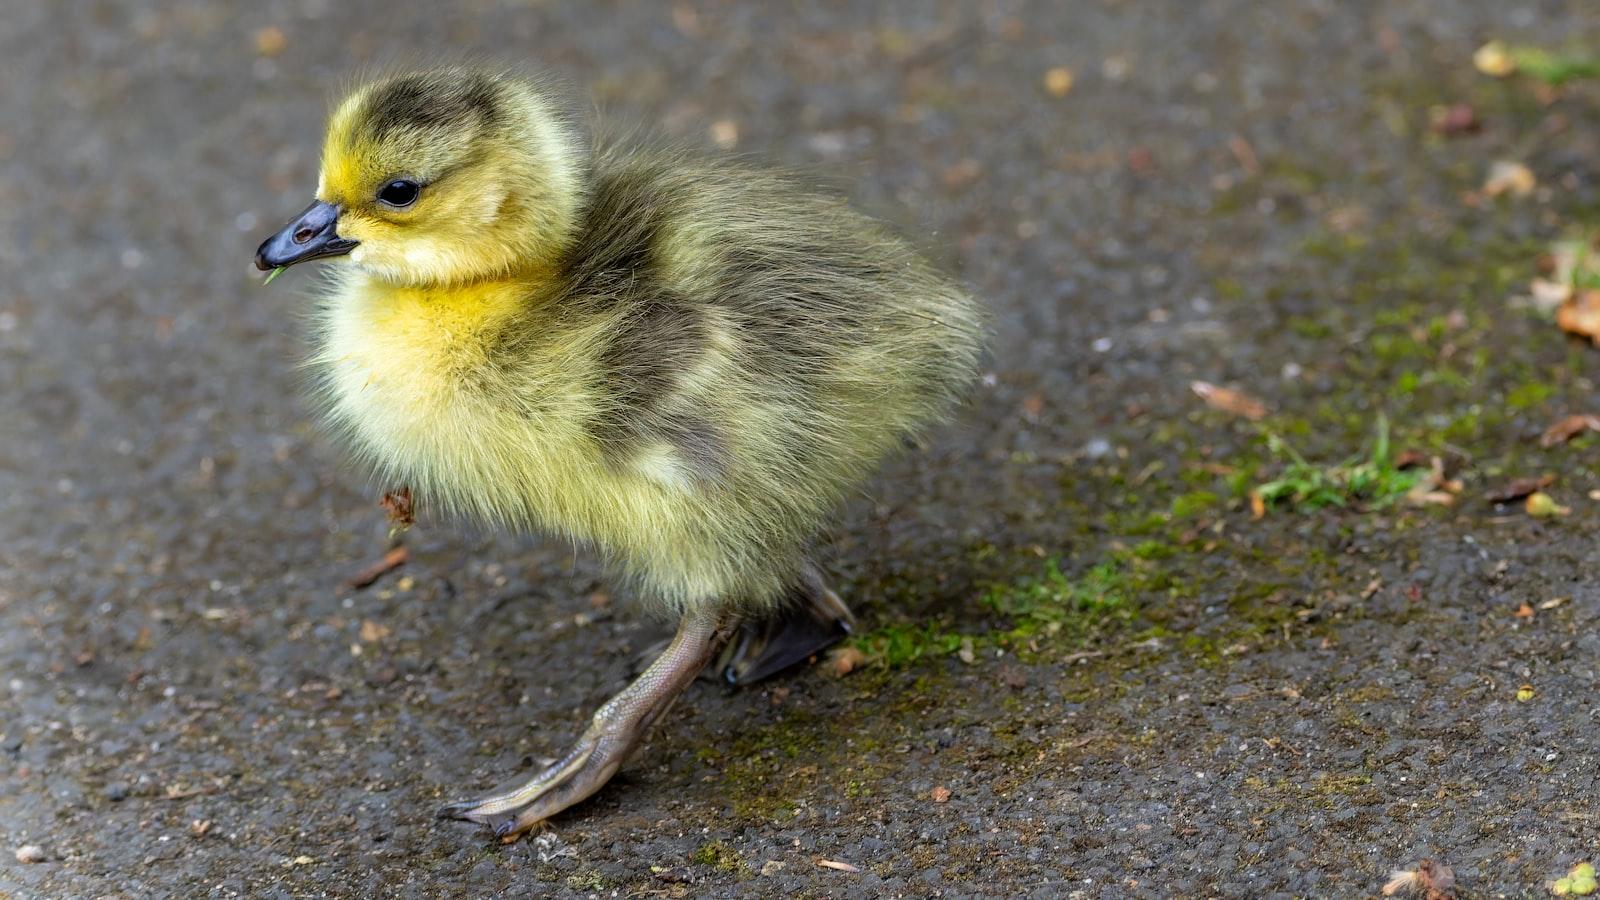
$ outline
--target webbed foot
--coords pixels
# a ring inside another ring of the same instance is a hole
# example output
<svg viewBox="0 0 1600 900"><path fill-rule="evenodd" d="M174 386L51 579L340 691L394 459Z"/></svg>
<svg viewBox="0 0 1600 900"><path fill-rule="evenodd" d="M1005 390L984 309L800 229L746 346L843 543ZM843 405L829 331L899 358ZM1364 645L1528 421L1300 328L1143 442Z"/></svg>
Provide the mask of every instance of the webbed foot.
<svg viewBox="0 0 1600 900"><path fill-rule="evenodd" d="M530 779L478 798L449 804L439 810L439 817L469 820L488 826L502 841L511 841L543 820L593 795L613 776L643 740L650 727L715 656L730 634L729 630L711 618L685 618L670 645L635 681L597 710L589 726L567 755Z"/></svg>
<svg viewBox="0 0 1600 900"><path fill-rule="evenodd" d="M715 674L727 684L743 686L768 678L824 650L850 635L854 626L854 617L838 595L826 587L816 570L808 564L779 611L767 618L745 622L716 664Z"/></svg>

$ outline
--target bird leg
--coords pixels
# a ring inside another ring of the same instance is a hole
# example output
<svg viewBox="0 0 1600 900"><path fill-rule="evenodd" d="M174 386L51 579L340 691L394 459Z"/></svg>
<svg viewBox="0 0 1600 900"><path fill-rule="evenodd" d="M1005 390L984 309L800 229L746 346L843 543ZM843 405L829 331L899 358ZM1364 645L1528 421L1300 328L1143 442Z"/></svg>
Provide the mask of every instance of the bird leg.
<svg viewBox="0 0 1600 900"><path fill-rule="evenodd" d="M719 617L693 614L683 619L675 636L663 653L636 679L594 713L591 723L568 754L529 780L476 799L449 804L439 811L440 817L470 820L491 827L495 835L508 841L543 820L592 795L610 779L643 740L648 729L718 653L732 631Z"/></svg>

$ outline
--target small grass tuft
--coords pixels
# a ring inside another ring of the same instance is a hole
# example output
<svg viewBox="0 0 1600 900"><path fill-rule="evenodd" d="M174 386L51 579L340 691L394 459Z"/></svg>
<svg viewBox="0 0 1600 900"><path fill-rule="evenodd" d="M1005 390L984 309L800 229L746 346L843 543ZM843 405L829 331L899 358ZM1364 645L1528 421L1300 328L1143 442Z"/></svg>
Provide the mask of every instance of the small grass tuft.
<svg viewBox="0 0 1600 900"><path fill-rule="evenodd" d="M926 657L933 658L949 655L959 649L965 636L961 634L944 630L934 623L917 626L902 624L889 624L856 638L852 642L868 659L892 669L908 666Z"/></svg>
<svg viewBox="0 0 1600 900"><path fill-rule="evenodd" d="M1558 87L1574 80L1600 78L1600 56L1586 53L1565 53L1532 46L1515 46L1507 49L1517 70L1552 87Z"/></svg>
<svg viewBox="0 0 1600 900"><path fill-rule="evenodd" d="M1425 476L1421 470L1401 470L1395 465L1391 450L1387 418L1379 415L1371 454L1364 460L1356 459L1330 466L1321 466L1309 462L1278 435L1267 432L1268 449L1287 464L1278 478L1259 485L1255 491L1265 504L1303 510L1353 506L1375 509L1385 508L1403 497Z"/></svg>
<svg viewBox="0 0 1600 900"><path fill-rule="evenodd" d="M1173 499L1171 510L1171 515L1178 519L1192 518L1209 511L1220 503L1220 498L1214 492L1199 490L1179 495Z"/></svg>
<svg viewBox="0 0 1600 900"><path fill-rule="evenodd" d="M1555 271L1551 278L1558 283L1568 285L1576 291L1600 289L1600 255L1595 252L1600 246L1600 232L1593 229L1582 229L1553 244L1549 250L1554 262Z"/></svg>

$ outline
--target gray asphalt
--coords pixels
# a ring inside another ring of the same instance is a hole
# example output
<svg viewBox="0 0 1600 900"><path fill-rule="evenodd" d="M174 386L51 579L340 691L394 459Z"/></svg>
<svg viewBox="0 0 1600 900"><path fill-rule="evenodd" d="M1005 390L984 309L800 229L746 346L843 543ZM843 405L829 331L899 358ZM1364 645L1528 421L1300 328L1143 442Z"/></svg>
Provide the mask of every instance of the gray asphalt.
<svg viewBox="0 0 1600 900"><path fill-rule="evenodd" d="M0 21L0 888L20 897L716 896L1365 896L1425 857L1451 866L1462 896L1529 896L1600 849L1597 671L1595 444L1540 450L1537 433L1557 415L1590 408L1600 356L1506 301L1534 276L1538 249L1565 230L1600 220L1600 93L1580 85L1557 97L1474 73L1470 54L1487 37L1600 47L1600 7L1580 0L829 3L461 2L451 11L373 0L236 3L10 3ZM427 518L407 539L412 561L364 591L342 585L388 547L377 495L317 431L297 387L304 272L260 289L249 259L257 241L308 200L326 103L355 72L388 61L466 55L549 66L604 115L693 143L721 143L847 180L863 205L930 238L996 312L989 375L960 420L887 469L833 530L829 570L870 631L921 625L982 636L1005 629L979 596L1037 573L1046 557L1075 574L1149 537L1148 512L1177 550L1137 592L1138 622L1090 643L935 656L838 678L817 668L741 693L698 684L610 788L524 842L504 847L432 810L558 753L661 629L600 581L595 561L556 540L477 533ZM1316 459L1350 457L1386 409L1401 443L1445 454L1468 484L1454 509L1250 513L1225 480L1266 453L1256 429L1200 407L1193 379L1242 385L1274 409L1267 422ZM1544 523L1480 499L1494 481L1550 470L1571 516ZM1525 201L1465 202L1494 158L1526 160L1543 188ZM1431 105L1472 102L1485 128L1459 140L1428 133ZM1046 89L1046 72L1065 65L1076 75L1065 97ZM1174 496L1215 493L1197 516L1173 511Z"/></svg>

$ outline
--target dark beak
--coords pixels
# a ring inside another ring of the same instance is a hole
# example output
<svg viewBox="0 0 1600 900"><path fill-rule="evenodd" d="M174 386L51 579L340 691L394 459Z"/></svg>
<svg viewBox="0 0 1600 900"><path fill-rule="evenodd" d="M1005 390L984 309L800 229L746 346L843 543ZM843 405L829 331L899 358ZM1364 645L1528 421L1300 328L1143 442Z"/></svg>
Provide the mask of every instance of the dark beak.
<svg viewBox="0 0 1600 900"><path fill-rule="evenodd" d="M314 202L286 226L263 242L258 249L255 258L257 268L265 271L287 266L308 260L347 254L358 245L358 241L341 238L337 235L338 208L326 202L319 200Z"/></svg>

